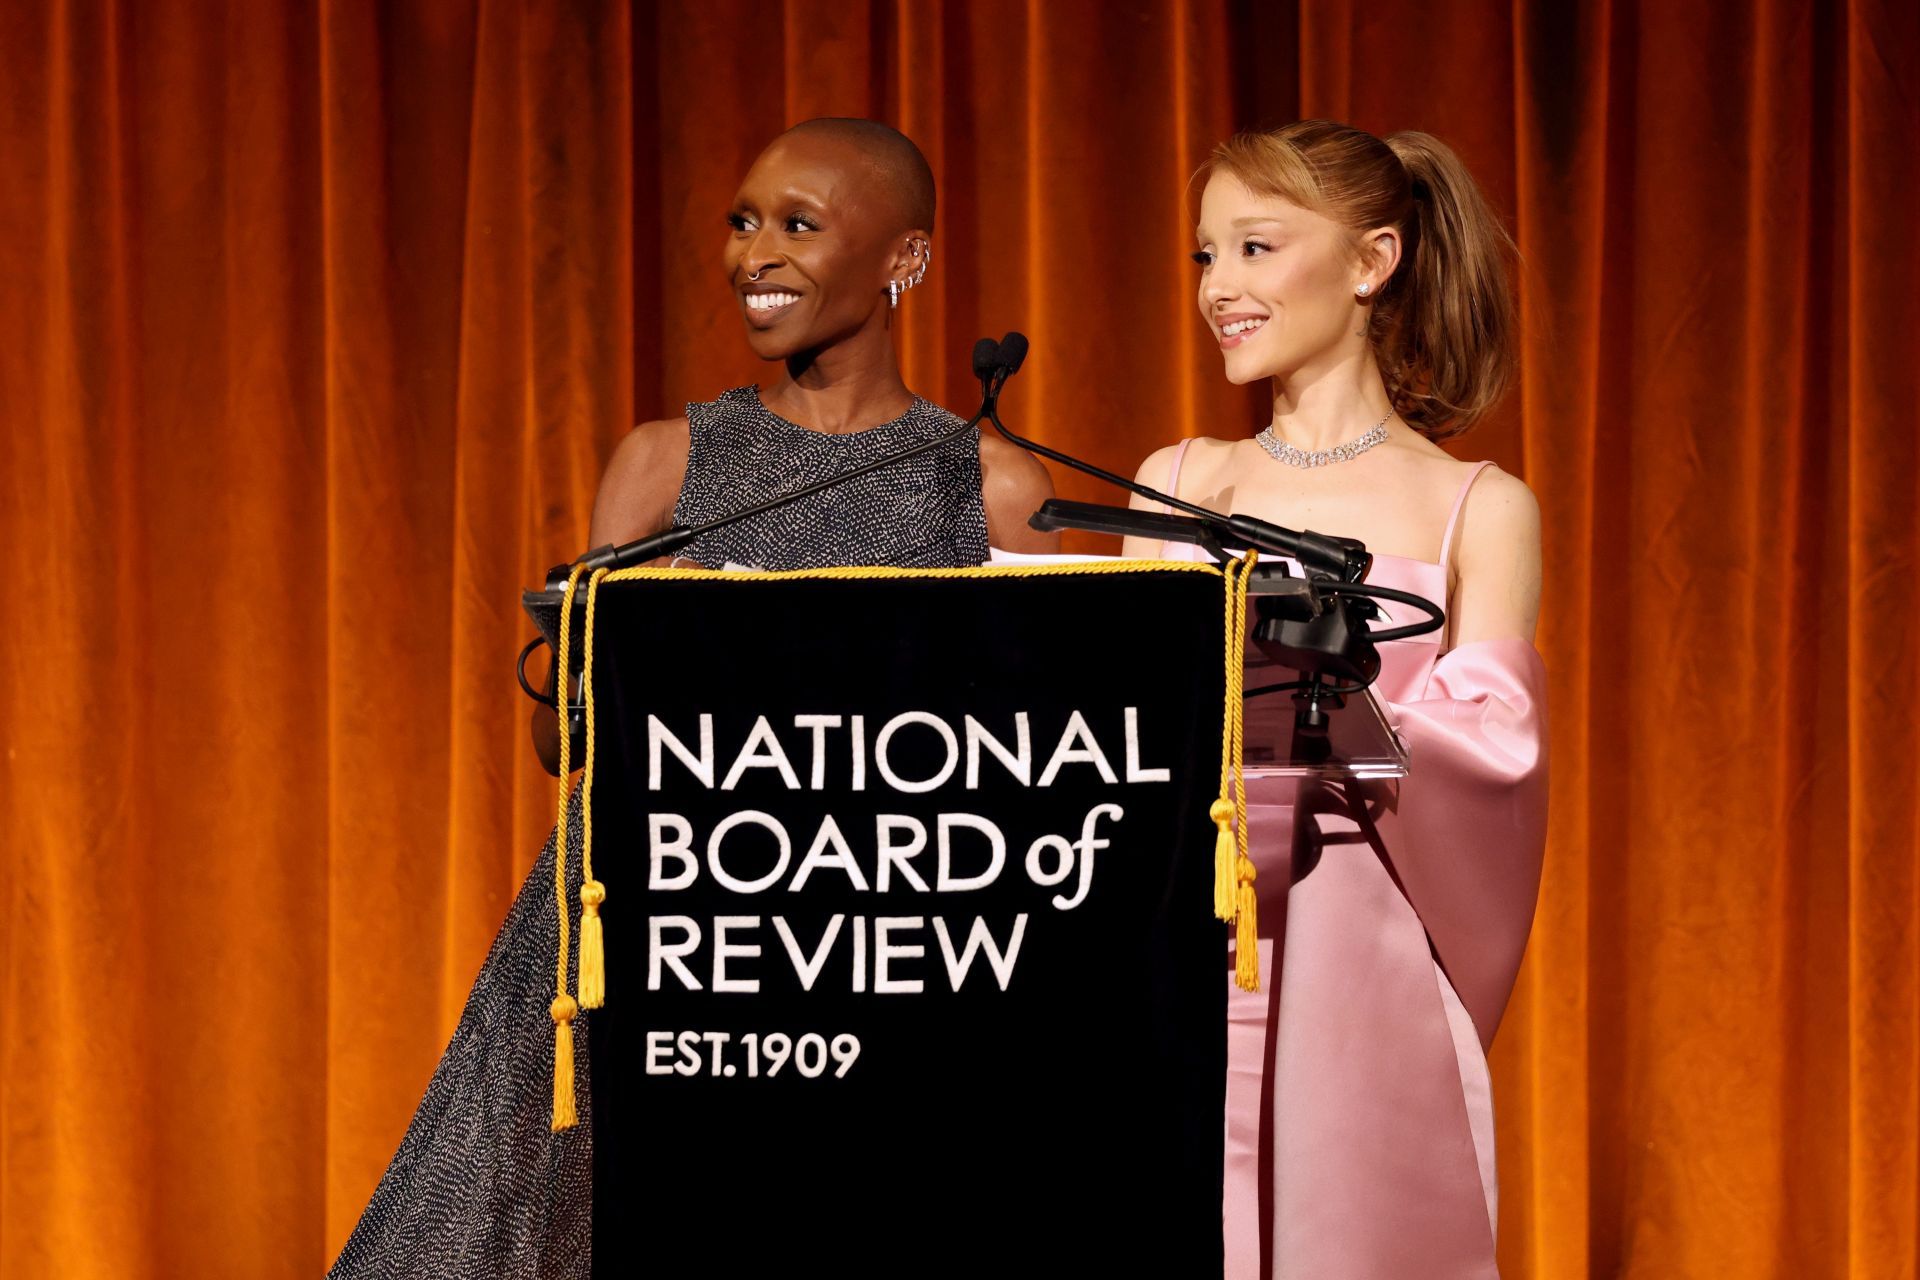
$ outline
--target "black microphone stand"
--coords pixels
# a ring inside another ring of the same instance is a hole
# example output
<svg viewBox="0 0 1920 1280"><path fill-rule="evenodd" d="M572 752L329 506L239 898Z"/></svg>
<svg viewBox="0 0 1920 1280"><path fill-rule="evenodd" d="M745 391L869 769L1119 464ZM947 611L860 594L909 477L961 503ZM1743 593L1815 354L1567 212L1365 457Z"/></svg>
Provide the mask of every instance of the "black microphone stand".
<svg viewBox="0 0 1920 1280"><path fill-rule="evenodd" d="M984 342L976 347L975 368L983 383L983 412L1001 436L1025 450L1187 514L1177 515L1050 499L1029 520L1036 529L1052 531L1068 528L1197 544L1222 561L1233 551L1254 550L1295 560L1305 576L1294 578L1284 565L1256 565L1248 590L1255 598L1254 642L1270 660L1301 672L1301 680L1249 691L1247 697L1290 690L1295 705L1296 749L1310 755L1327 750L1328 713L1371 684L1380 671L1377 643L1433 632L1445 624L1444 610L1420 596L1362 582L1373 558L1358 540L1289 529L1249 516L1223 514L1164 493L1028 439L1008 429L998 415L998 391L1024 361L1030 345L1024 335L1014 331L1002 339L992 360L983 360ZM1428 614L1422 621L1375 632L1366 624L1380 616L1373 599L1397 600Z"/></svg>
<svg viewBox="0 0 1920 1280"><path fill-rule="evenodd" d="M555 652L553 684L557 692L563 675L557 671L557 628L571 625L571 619L560 615L554 629L548 630L543 619L547 610L561 611L566 586L577 567L585 577L601 569L615 570L634 566L678 551L702 535L748 519L933 450L965 436L995 414L998 396L1017 367L1005 370L995 362L1001 344L984 337L975 344L972 367L983 384L982 404L973 416L951 430L913 446L695 526L673 526L625 543L599 547L568 563L555 566L547 571L543 592L523 592L523 605L543 632L521 650L515 669L520 688L533 700L552 707L556 700L537 692L525 677L525 660L544 642ZM584 706L578 700L569 699L569 732L584 732ZM564 675L570 681L575 672Z"/></svg>
<svg viewBox="0 0 1920 1280"><path fill-rule="evenodd" d="M1012 331L1000 342L997 366L1006 369L984 409L996 431L1021 448L1178 511L1199 522L1221 548L1244 550L1252 547L1266 554L1291 557L1307 572L1346 582L1359 582L1371 566L1371 556L1358 540L1289 529L1247 515L1225 515L1154 489L1016 434L1000 420L997 410L998 389L1024 362L1030 346L1024 335ZM1075 504L1052 499L1040 509L1052 521L1070 511L1089 515L1097 509L1091 504ZM1049 526L1035 524L1036 528L1082 527L1062 521Z"/></svg>
<svg viewBox="0 0 1920 1280"><path fill-rule="evenodd" d="M552 567L546 575L546 591L562 591L576 567L587 576L602 568L613 570L634 566L674 553L706 533L724 528L946 445L978 427L980 421L993 415L997 396L1006 379L1002 376L988 389L983 381L983 401L974 416L951 430L922 443L694 526L673 526L623 544L601 546L569 563ZM995 344L983 338L975 346L974 359L976 374L980 371L982 359Z"/></svg>

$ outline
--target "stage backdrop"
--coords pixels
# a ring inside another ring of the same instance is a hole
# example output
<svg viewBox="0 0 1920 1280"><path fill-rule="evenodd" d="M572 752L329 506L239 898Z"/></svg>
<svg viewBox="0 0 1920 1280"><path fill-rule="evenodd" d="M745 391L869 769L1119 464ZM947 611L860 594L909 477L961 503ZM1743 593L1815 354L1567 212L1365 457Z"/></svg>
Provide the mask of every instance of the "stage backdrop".
<svg viewBox="0 0 1920 1280"><path fill-rule="evenodd" d="M10 0L0 5L0 561L5 584L0 751L0 1277L316 1276L339 1246L397 1141L491 935L553 812L511 680L519 588L581 547L599 464L628 425L767 372L747 359L719 267L726 201L750 157L785 123L829 112L877 115L919 139L941 183L934 270L902 306L902 344L915 388L964 411L972 339L1019 326L1035 343L1008 409L1043 439L1120 468L1182 433L1245 434L1262 421L1257 395L1228 389L1193 311L1187 176L1230 129L1317 114L1446 137L1481 177L1524 250L1525 379L1503 415L1455 447L1524 475L1544 505L1548 575L1540 641L1554 679L1553 834L1533 951L1495 1052L1502 1171L1501 1256L1509 1276L1911 1276L1920 1185L1920 890L1916 883L1916 464L1920 11L1909 3L1099 0L596 4Z"/></svg>

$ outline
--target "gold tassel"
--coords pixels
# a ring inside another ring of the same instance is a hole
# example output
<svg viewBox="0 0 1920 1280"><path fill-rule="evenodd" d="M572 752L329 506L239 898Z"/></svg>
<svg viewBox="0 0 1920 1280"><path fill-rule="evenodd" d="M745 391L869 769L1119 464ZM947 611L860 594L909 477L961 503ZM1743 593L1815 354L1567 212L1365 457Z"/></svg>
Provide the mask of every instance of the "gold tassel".
<svg viewBox="0 0 1920 1280"><path fill-rule="evenodd" d="M555 1024L555 1041L552 1131L558 1132L574 1127L577 1122L572 1021L577 1012L577 1005L571 997L561 994L550 1004L550 1012Z"/></svg>
<svg viewBox="0 0 1920 1280"><path fill-rule="evenodd" d="M1260 991L1257 925L1257 899L1254 884L1258 872L1250 858L1242 853L1237 860L1238 876L1236 954L1236 983L1243 991L1256 992Z"/></svg>
<svg viewBox="0 0 1920 1280"><path fill-rule="evenodd" d="M570 774L568 708L570 697L570 639L572 606L582 569L576 566L570 575L562 603L557 644L555 694L559 728L559 764L557 817L555 833L555 886L557 921L556 996L549 1008L555 1025L552 1131L559 1132L577 1124L574 1091L573 1044L571 1022L578 1010L575 1000L566 994L570 923L570 913L566 903L568 808Z"/></svg>
<svg viewBox="0 0 1920 1280"><path fill-rule="evenodd" d="M605 989L603 926L598 908L605 900L605 889L599 881L589 879L583 884L580 894L582 909L580 928L580 949L578 979L579 1005L585 1009L597 1009L604 1005Z"/></svg>
<svg viewBox="0 0 1920 1280"><path fill-rule="evenodd" d="M583 663L582 690L586 724L585 762L580 792L583 815L581 913L577 989L580 1007L588 1010L603 1007L605 997L605 979L603 926L598 909L606 898L605 888L594 876L592 856L593 850L592 798L595 779L595 699L593 685L596 604L599 588L609 571L597 570L588 582L585 618L585 651Z"/></svg>
<svg viewBox="0 0 1920 1280"><path fill-rule="evenodd" d="M1234 870L1226 877L1225 894L1232 904L1232 918L1237 922L1235 981L1243 991L1260 991L1257 919L1256 868L1249 854L1249 827L1243 766L1244 732L1243 674L1248 580L1257 561L1257 553L1250 548L1236 568L1230 564L1226 569L1228 596L1226 676L1227 689L1221 796L1211 809L1219 831L1216 852L1216 915L1222 895L1221 866L1229 863ZM1231 835L1226 821L1229 816L1234 820Z"/></svg>
<svg viewBox="0 0 1920 1280"><path fill-rule="evenodd" d="M1234 805L1224 796L1210 806L1209 815L1217 827L1215 856L1214 907L1216 918L1222 921L1233 921L1235 910L1235 863L1237 852L1235 837L1231 824L1234 813Z"/></svg>

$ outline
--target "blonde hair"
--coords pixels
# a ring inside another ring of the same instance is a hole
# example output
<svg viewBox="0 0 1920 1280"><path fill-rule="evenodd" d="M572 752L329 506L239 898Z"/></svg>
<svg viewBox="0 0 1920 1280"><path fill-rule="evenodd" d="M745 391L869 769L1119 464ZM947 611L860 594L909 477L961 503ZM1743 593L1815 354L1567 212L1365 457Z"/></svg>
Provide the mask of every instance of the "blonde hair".
<svg viewBox="0 0 1920 1280"><path fill-rule="evenodd" d="M1467 431L1504 393L1515 372L1515 306L1508 285L1508 263L1515 245L1454 151L1429 133L1400 132L1383 139L1348 125L1309 119L1273 131L1240 133L1217 147L1200 174L1227 173L1257 195L1277 197L1329 217L1356 233L1389 226L1401 235L1401 261L1370 304L1368 337L1395 409L1404 420L1432 440Z"/></svg>

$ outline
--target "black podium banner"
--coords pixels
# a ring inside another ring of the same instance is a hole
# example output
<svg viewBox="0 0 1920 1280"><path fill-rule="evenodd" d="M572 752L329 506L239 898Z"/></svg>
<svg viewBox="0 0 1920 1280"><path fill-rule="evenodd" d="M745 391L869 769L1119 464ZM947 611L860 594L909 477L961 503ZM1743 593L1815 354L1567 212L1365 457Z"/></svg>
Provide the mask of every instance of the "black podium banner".
<svg viewBox="0 0 1920 1280"><path fill-rule="evenodd" d="M585 1016L591 1047L596 1275L734 1275L775 1266L846 1275L1002 1274L1061 1264L1089 1274L1219 1275L1227 932L1211 912L1214 830L1206 809L1218 791L1223 689L1223 579L1196 565L1107 572L1052 566L858 577L640 571L598 584L592 642L595 725L589 811L595 877L605 885L606 1004Z"/></svg>

